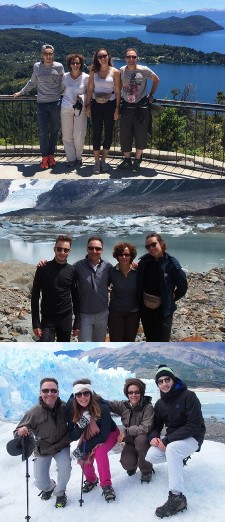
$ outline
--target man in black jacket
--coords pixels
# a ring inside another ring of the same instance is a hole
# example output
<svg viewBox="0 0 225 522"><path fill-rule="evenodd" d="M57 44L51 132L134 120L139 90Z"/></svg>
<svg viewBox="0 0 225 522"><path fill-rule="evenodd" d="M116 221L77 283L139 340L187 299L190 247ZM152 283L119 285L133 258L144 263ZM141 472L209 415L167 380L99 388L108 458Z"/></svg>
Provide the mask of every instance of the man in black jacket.
<svg viewBox="0 0 225 522"><path fill-rule="evenodd" d="M72 240L70 236L63 235L59 235L56 240L54 248L55 255L54 259L37 268L33 283L31 303L32 315L32 321L34 334L38 337L41 342L55 341L55 336L57 341L66 342L70 341L72 326L72 310L74 313L75 318L73 326L73 334L78 335L79 305L78 292L76 282L75 268L66 262L71 249ZM40 293L41 295L41 320L40 317Z"/></svg>
<svg viewBox="0 0 225 522"><path fill-rule="evenodd" d="M148 460L153 464L159 463L167 461L168 466L169 486L169 496L166 503L156 509L156 515L161 518L172 516L187 508L187 500L183 493L184 489L183 480L183 460L196 451L199 451L205 435L205 425L201 410L201 404L195 393L187 389L187 385L174 375L173 370L165 365L160 365L155 378L156 383L160 390L161 398L156 402L155 407L154 425L149 437L151 447L146 456L146 460ZM166 434L160 437L163 426L166 426Z"/></svg>

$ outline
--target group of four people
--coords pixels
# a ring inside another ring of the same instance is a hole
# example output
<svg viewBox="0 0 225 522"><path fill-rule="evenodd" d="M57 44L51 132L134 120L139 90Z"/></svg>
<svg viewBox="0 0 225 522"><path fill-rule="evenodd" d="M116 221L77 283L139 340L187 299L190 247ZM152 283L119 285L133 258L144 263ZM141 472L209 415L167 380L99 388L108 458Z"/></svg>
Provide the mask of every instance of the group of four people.
<svg viewBox="0 0 225 522"><path fill-rule="evenodd" d="M83 71L85 58L79 53L71 53L67 55L66 60L69 72L65 74L63 65L54 60L54 49L52 45L42 45L40 62L35 63L32 76L24 88L14 94L14 98L30 92L33 88L37 87L37 114L40 149L42 156L41 169L55 166L54 156L60 122L60 105L61 114L62 138L69 167L80 166L83 162L81 157L84 145L87 127L87 117L91 117L93 130L93 150L95 162L92 173L108 172L108 165L106 161L113 139L114 122L119 119L121 109L120 143L125 158L118 168L139 171L143 149L147 148L147 141L149 126L149 107L148 102L152 101L159 82L158 76L146 66L137 64L138 57L136 48L128 48L125 53L126 66L122 67L120 71L115 68L112 63L112 57L106 49L100 48L95 52L89 75ZM133 165L131 161L131 154L134 138L136 151ZM152 80L152 89L147 97L147 79ZM103 127L104 131L103 144L102 139Z"/></svg>
<svg viewBox="0 0 225 522"><path fill-rule="evenodd" d="M78 445L71 456L77 458L85 477L82 487L82 493L89 493L99 483L106 501L115 500L116 496L112 483L108 453L118 442L122 447L120 463L129 476L136 474L138 467L141 473L140 482L149 483L152 477L152 465L167 461L169 480L169 494L167 502L156 509L156 515L162 518L175 514L187 508L187 501L184 494L183 471L184 460L195 452L199 451L204 438L205 428L200 403L195 393L187 389L186 384L176 376L171 368L161 364L156 372L155 381L160 391L160 398L153 407L150 396L145 395L146 384L140 379L135 377L126 380L124 386L125 400L115 401L105 400L94 391L90 380L86 378L76 380L73 384L73 391L67 403L62 402L59 396L58 381L54 378L46 377L41 380L39 403L27 411L14 432L16 439L26 437L35 438L34 465L35 484L41 492L41 499L48 501L53 494L56 498L55 507L65 507L67 501L66 488L71 472L70 441L78 441ZM53 457L57 464L57 483L50 475L50 466ZM119 416L122 424L121 432L112 418L110 412ZM93 467L96 461L97 470ZM167 430L162 433L164 426Z"/></svg>
<svg viewBox="0 0 225 522"><path fill-rule="evenodd" d="M71 330L80 342L105 342L108 326L110 341L115 342L134 342L138 331L140 318L142 323L146 341L159 341L166 342L170 340L173 315L176 308L176 302L187 292L187 281L185 273L176 259L166 252L166 244L157 232L152 232L146 236L145 246L147 253L141 257L138 264L133 263L137 253L135 246L126 242L122 242L115 245L113 255L117 262L115 266L102 259L103 243L101 237L93 236L88 239L86 257L70 265L67 261L71 248L72 240L70 236L62 235L58 236L54 247L55 256L53 260L40 262L34 278L31 302L33 328L35 335L43 342L58 340L65 343L71 340ZM72 316L74 312L74 320L72 325ZM39 303L41 295L41 308Z"/></svg>

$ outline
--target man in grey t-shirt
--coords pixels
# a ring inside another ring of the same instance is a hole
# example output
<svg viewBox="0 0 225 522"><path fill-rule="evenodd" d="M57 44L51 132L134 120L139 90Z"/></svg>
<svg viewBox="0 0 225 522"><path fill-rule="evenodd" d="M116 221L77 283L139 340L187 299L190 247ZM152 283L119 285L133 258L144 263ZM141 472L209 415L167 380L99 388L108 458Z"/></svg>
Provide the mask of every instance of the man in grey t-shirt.
<svg viewBox="0 0 225 522"><path fill-rule="evenodd" d="M40 149L42 156L41 168L46 169L52 167L56 164L54 156L60 123L60 105L62 89L62 81L64 69L62 64L54 61L54 46L46 44L41 47L41 61L34 64L33 72L31 78L22 90L14 94L14 98L30 92L35 86L37 89L37 110L38 130Z"/></svg>

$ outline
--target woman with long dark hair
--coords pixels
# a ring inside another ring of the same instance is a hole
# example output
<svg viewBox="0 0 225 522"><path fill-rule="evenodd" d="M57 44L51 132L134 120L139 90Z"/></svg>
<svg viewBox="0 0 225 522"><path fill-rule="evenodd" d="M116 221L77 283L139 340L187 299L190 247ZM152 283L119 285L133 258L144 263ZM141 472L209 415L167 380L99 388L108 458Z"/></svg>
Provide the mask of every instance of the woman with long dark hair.
<svg viewBox="0 0 225 522"><path fill-rule="evenodd" d="M83 489L83 493L89 493L98 483L98 478L93 464L95 459L97 465L101 489L106 501L115 500L116 495L112 485L108 455L108 452L115 446L119 434L119 430L111 417L109 408L106 402L101 399L94 391L90 379L81 379L73 382L73 392L67 404L67 414L69 433L71 440L79 440L78 446L74 451L74 455L83 469L85 478Z"/></svg>
<svg viewBox="0 0 225 522"><path fill-rule="evenodd" d="M111 56L106 49L100 48L95 52L89 78L86 102L86 112L88 117L91 117L93 129L93 149L95 161L93 173L98 174L101 172L105 173L109 171L106 161L112 141L113 135L114 121L119 118L120 96L120 74L118 70L113 67ZM100 156L101 142L103 126L104 126L104 131L103 148L100 161Z"/></svg>
<svg viewBox="0 0 225 522"><path fill-rule="evenodd" d="M145 242L145 247L148 253L141 257L138 267L137 286L141 319L146 339L148 342L157 341L166 342L170 340L171 329L172 327L173 314L176 309L176 302L185 295L187 288L187 281L185 272L182 269L177 259L166 252L166 244L160 235L154 232L147 235Z"/></svg>

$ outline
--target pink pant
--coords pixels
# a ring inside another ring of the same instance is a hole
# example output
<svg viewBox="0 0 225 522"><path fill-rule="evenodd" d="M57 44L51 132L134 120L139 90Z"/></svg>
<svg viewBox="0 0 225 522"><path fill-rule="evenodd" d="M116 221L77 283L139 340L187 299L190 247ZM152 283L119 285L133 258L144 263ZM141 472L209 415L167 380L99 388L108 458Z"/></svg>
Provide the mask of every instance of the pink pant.
<svg viewBox="0 0 225 522"><path fill-rule="evenodd" d="M106 441L98 446L94 452L93 456L96 461L100 482L101 487L112 484L111 480L111 476L108 456L108 452L114 447L117 442L117 439L120 432L118 428L113 432L111 432ZM96 481L97 477L95 471L94 464L89 462L84 464L84 474L87 481L92 482Z"/></svg>

